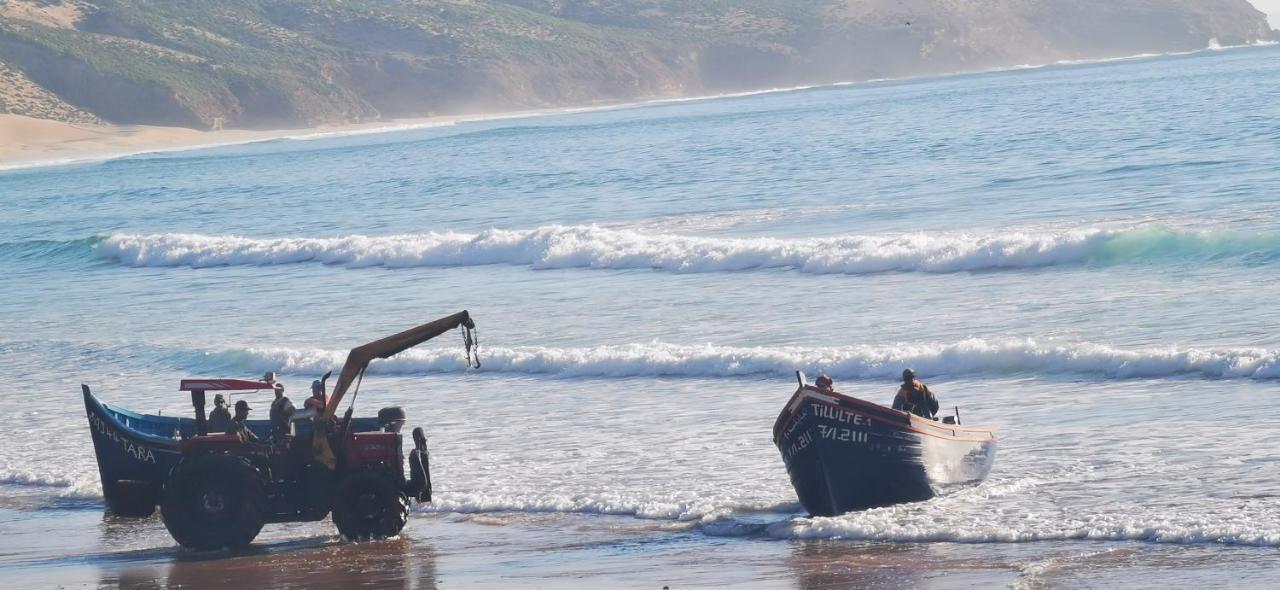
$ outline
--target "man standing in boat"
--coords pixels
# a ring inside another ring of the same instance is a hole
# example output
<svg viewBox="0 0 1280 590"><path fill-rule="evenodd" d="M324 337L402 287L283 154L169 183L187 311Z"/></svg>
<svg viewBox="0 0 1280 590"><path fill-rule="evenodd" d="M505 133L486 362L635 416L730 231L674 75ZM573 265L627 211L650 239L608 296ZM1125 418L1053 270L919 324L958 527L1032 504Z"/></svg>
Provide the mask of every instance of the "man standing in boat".
<svg viewBox="0 0 1280 590"><path fill-rule="evenodd" d="M296 409L289 398L284 395L284 386L279 383L273 383L275 398L271 405L269 414L271 429L271 437L274 442L281 443L286 441L291 432L291 421Z"/></svg>
<svg viewBox="0 0 1280 590"><path fill-rule="evenodd" d="M223 394L216 394L214 398L214 407L209 414L207 429L209 433L215 432L220 433L224 432L231 426L232 420L231 414L227 406L227 403Z"/></svg>
<svg viewBox="0 0 1280 590"><path fill-rule="evenodd" d="M312 394L304 403L304 410L313 410L317 415L324 412L327 404L327 396L325 392L324 382L319 379L313 381L311 386Z"/></svg>
<svg viewBox="0 0 1280 590"><path fill-rule="evenodd" d="M258 436L248 428L246 423L250 409L248 403L244 400L238 400L235 405L235 414L230 425L225 433L239 436L242 442L259 442Z"/></svg>
<svg viewBox="0 0 1280 590"><path fill-rule="evenodd" d="M939 403L931 390L923 383L917 379L914 371L908 368L903 371L902 376L903 382L896 395L892 404L893 409L908 412L926 418L933 419L939 408Z"/></svg>

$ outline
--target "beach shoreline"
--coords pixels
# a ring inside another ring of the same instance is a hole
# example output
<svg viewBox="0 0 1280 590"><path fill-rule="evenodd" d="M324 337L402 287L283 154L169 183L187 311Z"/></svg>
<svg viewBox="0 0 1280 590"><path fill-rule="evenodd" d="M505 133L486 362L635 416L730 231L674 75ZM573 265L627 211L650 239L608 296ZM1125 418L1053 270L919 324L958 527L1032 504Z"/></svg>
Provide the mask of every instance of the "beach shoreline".
<svg viewBox="0 0 1280 590"><path fill-rule="evenodd" d="M464 120L477 120L489 117L442 116L294 129L266 130L225 129L207 131L187 128L137 125L87 125L40 119L11 114L0 114L0 170L9 170L102 161L143 154L203 149L285 139L299 139L387 132L448 125Z"/></svg>
<svg viewBox="0 0 1280 590"><path fill-rule="evenodd" d="M632 108L665 104L745 97L757 95L866 84L889 83L946 77L1024 71L1056 66L1073 67L1123 61L1194 55L1201 53L1276 46L1277 42L1260 42L1238 46L1210 46L1200 50L1062 61L1040 64L1022 64L979 70L848 81L831 81L791 87L777 87L709 95L653 97L620 102L495 112L431 116L300 128L261 130L235 129L212 130L142 125L84 125L0 112L0 172L21 169L97 162L144 154L195 150L281 140L302 140L354 135L386 133L466 123Z"/></svg>

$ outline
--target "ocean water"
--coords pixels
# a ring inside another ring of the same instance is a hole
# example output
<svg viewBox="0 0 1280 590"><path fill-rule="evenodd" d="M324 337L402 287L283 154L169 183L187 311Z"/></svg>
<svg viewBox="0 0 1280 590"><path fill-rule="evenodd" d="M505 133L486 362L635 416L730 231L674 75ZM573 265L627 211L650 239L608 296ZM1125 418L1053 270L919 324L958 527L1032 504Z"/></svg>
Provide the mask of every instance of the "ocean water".
<svg viewBox="0 0 1280 590"><path fill-rule="evenodd" d="M1280 455L1269 434L1280 417L1280 100L1280 47L1262 47L1115 62L841 86L302 141L278 141L0 173L0 432L0 505L22 507L18 520L99 505L101 496L78 386L87 383L103 400L141 411L190 412L176 381L189 376L251 377L274 369L295 397L357 344L464 308L480 327L482 369L467 370L456 333L372 367L357 403L363 413L398 404L430 432L437 500L414 518L531 519L550 532L599 519L712 547L729 537L751 543L965 543L982 556L1047 547L1029 576L1067 559L1120 572L1129 563L1114 551L1163 556L1148 582L1211 580L1247 562L1264 586L1280 545ZM966 422L997 428L1002 445L989 481L930 501L827 518L804 517L771 439L770 426L794 388L793 371L828 372L843 392L887 404L904 367L913 367ZM153 535L135 543L164 548L168 537Z"/></svg>

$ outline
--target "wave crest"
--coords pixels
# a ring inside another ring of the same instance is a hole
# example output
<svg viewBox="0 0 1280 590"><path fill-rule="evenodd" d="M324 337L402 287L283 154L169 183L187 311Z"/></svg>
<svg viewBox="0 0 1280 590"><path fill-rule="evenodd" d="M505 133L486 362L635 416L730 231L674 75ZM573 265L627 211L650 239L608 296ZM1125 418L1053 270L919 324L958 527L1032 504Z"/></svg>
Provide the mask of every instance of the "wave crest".
<svg viewBox="0 0 1280 590"><path fill-rule="evenodd" d="M1264 380L1280 378L1280 351L1256 348L1210 349L1172 347L1124 349L1093 343L1043 344L1031 339L990 340L974 338L946 344L912 344L881 346L859 345L836 347L743 347L654 343L584 347L486 347L482 352L482 371L564 377L690 377L789 376L796 370L827 373L843 379L896 379L904 367L913 367L922 375L950 375L1079 374L1110 378L1154 378L1186 376L1214 379L1246 378ZM291 373L319 373L341 366L346 351L284 348L252 348L201 353L197 362L202 369L257 371L275 370ZM413 349L390 359L376 361L368 368L371 374L408 375L463 372L468 369L464 358L454 349Z"/></svg>
<svg viewBox="0 0 1280 590"><path fill-rule="evenodd" d="M1165 256L1198 256L1208 258L1262 254L1268 259L1280 256L1280 236L1228 232L1183 231L1151 226L1114 229L1090 227L1056 231L1017 231L983 234L955 233L915 233L892 235L849 235L809 238L722 238L649 233L628 229L555 225L526 230L492 229L478 233L436 232L382 236L357 235L334 238L258 238L177 233L157 234L113 234L97 245L98 256L130 266L185 267L319 263L355 267L407 268L505 264L529 266L536 269L587 268L612 269L643 269L696 273L788 268L811 274L858 274L894 271L936 273L1041 267L1076 263L1133 261Z"/></svg>

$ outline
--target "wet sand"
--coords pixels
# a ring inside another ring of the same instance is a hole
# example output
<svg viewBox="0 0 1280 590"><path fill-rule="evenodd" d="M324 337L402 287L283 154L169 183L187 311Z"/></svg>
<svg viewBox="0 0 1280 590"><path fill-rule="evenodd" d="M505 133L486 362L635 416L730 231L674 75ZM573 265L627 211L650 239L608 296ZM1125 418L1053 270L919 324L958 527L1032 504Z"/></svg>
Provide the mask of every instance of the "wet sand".
<svg viewBox="0 0 1280 590"><path fill-rule="evenodd" d="M399 589L472 588L705 588L728 587L818 589L845 588L1044 588L1181 586L1193 580L1211 587L1228 570L1236 587L1265 587L1274 581L1277 556L1269 549L1155 545L1146 543L1066 542L988 544L773 540L755 537L709 537L692 524L595 515L504 513L476 515L415 513L401 537L380 542L348 543L335 536L330 522L268 525L253 546L242 552L191 552L175 547L158 518L126 519L102 515L100 506L70 502L60 507L10 505L0 511L0 586L7 588L123 588L127 589L276 588L395 588Z"/></svg>
<svg viewBox="0 0 1280 590"><path fill-rule="evenodd" d="M158 517L139 520L105 516L93 508L45 509L34 512L12 508L0 510L0 586L17 589L31 587L159 589L176 588L554 588L707 588L728 586L762 588L837 588L964 587L1009 585L1018 575L1002 563L975 561L964 555L938 556L949 571L932 571L909 557L910 545L788 542L738 538L710 538L677 524L591 515L534 514L446 515L416 513L400 538L377 542L348 543L333 535L330 522L267 526L253 546L242 552L191 552L174 547Z"/></svg>

